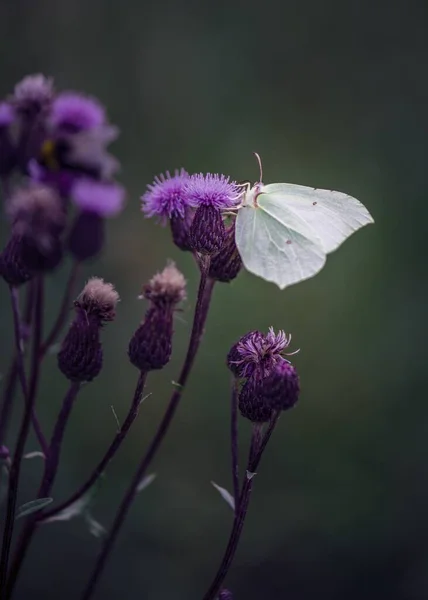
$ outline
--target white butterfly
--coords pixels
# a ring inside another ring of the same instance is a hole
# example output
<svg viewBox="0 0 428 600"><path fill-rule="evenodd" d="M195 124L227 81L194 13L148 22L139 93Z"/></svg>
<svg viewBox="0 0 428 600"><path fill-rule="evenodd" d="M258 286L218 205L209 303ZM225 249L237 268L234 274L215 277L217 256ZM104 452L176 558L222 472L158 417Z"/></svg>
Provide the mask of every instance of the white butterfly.
<svg viewBox="0 0 428 600"><path fill-rule="evenodd" d="M281 289L311 277L320 271L326 262L326 255L335 250L356 230L375 221L361 202L350 196L340 192L283 183L265 185L259 181L252 188L248 186L238 210L236 221L236 244L244 265L247 270L275 284Z"/></svg>

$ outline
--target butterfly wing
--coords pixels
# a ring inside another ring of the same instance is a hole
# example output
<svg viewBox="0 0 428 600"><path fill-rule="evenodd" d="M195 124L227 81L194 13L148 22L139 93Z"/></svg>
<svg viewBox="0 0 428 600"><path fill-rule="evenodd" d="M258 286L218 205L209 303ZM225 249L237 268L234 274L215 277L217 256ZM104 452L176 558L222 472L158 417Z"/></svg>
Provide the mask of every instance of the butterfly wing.
<svg viewBox="0 0 428 600"><path fill-rule="evenodd" d="M370 214L363 204L353 197L340 192L313 188L291 184L280 183L262 186L262 193L258 198L259 206L271 214L281 214L288 211L303 221L311 231L309 235L314 241L319 240L325 253L329 253L335 250L354 232L366 225L374 222Z"/></svg>
<svg viewBox="0 0 428 600"><path fill-rule="evenodd" d="M317 243L304 233L314 233L300 217L296 216L285 208L280 215L273 216L260 208L246 206L239 210L236 221L236 244L244 265L247 270L275 284L281 289L311 277L321 270L325 262L326 257L318 239Z"/></svg>

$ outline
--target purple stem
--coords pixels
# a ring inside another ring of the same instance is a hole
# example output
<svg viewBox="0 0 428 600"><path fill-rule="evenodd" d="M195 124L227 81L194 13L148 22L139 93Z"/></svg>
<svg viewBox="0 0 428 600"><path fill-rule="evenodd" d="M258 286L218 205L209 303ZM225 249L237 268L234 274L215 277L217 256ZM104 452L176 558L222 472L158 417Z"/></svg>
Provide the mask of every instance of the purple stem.
<svg viewBox="0 0 428 600"><path fill-rule="evenodd" d="M14 393L16 388L16 384L19 378L19 353L15 350L15 355L9 368L6 381L6 384L2 398L0 418L0 442L4 445L13 402ZM26 333L30 326L33 309L34 287L31 281L27 289L26 304L23 321L20 320L18 306L14 306L12 310L18 310L17 315L19 324L20 338L20 348L23 341L27 341L29 336ZM12 302L18 304L18 291L16 288L13 292Z"/></svg>
<svg viewBox="0 0 428 600"><path fill-rule="evenodd" d="M192 368L203 333L214 283L208 278L209 264L210 260L205 257L200 261L201 274L191 334L186 356L176 389L172 395L163 418L154 437L151 442L128 488L116 514L113 524L108 534L86 587L82 596L82 600L89 600L93 594L116 540L134 499L139 484L145 475L167 432L177 409L185 385Z"/></svg>
<svg viewBox="0 0 428 600"><path fill-rule="evenodd" d="M232 470L233 488L235 504L235 514L237 513L239 500L239 461L238 438L238 407L239 385L238 380L233 377L232 382L231 413L231 448Z"/></svg>
<svg viewBox="0 0 428 600"><path fill-rule="evenodd" d="M147 376L147 373L141 373L138 380L133 400L131 406L123 424L110 445L107 451L92 473L82 486L66 501L52 509L39 515L38 522L46 521L59 513L81 498L96 482L102 474L109 463L119 449L138 413L142 394Z"/></svg>
<svg viewBox="0 0 428 600"><path fill-rule="evenodd" d="M8 495L0 565L0 598L4 597L3 593L5 589L10 550L13 532L18 488L21 465L26 442L30 428L32 413L35 404L38 376L38 354L40 346L42 330L43 302L43 281L40 277L36 282L35 313L31 376L28 388L25 376L21 338L18 303L18 297L16 288L11 288L16 348L19 359L19 371L24 394L26 400L23 417L13 458L9 473Z"/></svg>
<svg viewBox="0 0 428 600"><path fill-rule="evenodd" d="M214 600L218 594L221 588L230 568L238 546L247 513L253 485L256 470L260 462L263 452L277 422L277 414L271 421L265 434L262 437L262 426L254 423L246 475L242 488L239 500L238 506L229 540L222 561L215 577L207 592L203 597L203 600Z"/></svg>
<svg viewBox="0 0 428 600"><path fill-rule="evenodd" d="M57 472L64 433L77 395L80 389L80 382L72 382L64 399L63 404L54 428L46 458L44 472L37 498L43 498L48 497L52 489ZM39 518L39 513L35 513L29 516L21 533L7 583L5 599L10 598L13 592L19 573L38 523Z"/></svg>
<svg viewBox="0 0 428 600"><path fill-rule="evenodd" d="M57 318L50 332L43 343L40 350L40 357L43 358L50 348L56 341L66 321L70 307L71 299L74 293L74 290L80 267L80 263L74 261L69 275L64 293Z"/></svg>

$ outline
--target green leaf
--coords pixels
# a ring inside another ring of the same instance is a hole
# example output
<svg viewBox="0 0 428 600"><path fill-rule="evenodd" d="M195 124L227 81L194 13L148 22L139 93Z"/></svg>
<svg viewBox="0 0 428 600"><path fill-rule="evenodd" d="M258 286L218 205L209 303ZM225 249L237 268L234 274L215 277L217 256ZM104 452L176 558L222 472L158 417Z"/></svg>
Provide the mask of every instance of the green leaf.
<svg viewBox="0 0 428 600"><path fill-rule="evenodd" d="M33 513L42 509L53 502L53 498L40 498L35 500L28 502L22 505L16 510L15 519L18 519L22 517Z"/></svg>

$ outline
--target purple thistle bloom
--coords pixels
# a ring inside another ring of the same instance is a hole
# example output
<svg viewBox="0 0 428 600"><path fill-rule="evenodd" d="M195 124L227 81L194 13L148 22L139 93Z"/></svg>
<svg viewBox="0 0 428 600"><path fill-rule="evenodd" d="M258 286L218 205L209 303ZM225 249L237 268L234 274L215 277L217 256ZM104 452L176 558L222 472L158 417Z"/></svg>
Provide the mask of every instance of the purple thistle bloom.
<svg viewBox="0 0 428 600"><path fill-rule="evenodd" d="M15 117L15 113L13 107L9 103L5 102L0 102L0 128L8 127L13 121Z"/></svg>
<svg viewBox="0 0 428 600"><path fill-rule="evenodd" d="M116 215L122 210L125 198L125 191L123 187L115 183L100 182L87 178L83 178L77 180L72 187L70 194L73 201L81 210L94 213L102 217L111 217Z"/></svg>
<svg viewBox="0 0 428 600"><path fill-rule="evenodd" d="M69 132L76 132L90 129L101 126L105 121L105 111L101 104L95 99L73 92L66 92L57 96L52 105L50 117L50 121L52 126L61 130Z"/></svg>
<svg viewBox="0 0 428 600"><path fill-rule="evenodd" d="M189 177L188 173L183 169L175 170L173 177L168 170L165 175L163 174L156 176L152 184L148 184L146 193L141 197L142 203L142 209L146 217L159 216L164 224L166 219L175 217L184 218L186 211L189 205L184 189Z"/></svg>
<svg viewBox="0 0 428 600"><path fill-rule="evenodd" d="M287 348L291 341L291 335L287 336L284 331L280 330L277 335L271 326L267 335L262 334L258 331L252 332L242 337L240 341L232 348L233 352L232 360L227 360L230 368L232 361L236 366L234 372L239 374L238 377L250 377L256 368L261 368L266 376L278 362L284 360L280 354Z"/></svg>
<svg viewBox="0 0 428 600"><path fill-rule="evenodd" d="M240 196L242 192L235 182L230 182L230 178L223 175L213 174L209 173L205 175L201 173L192 175L187 182L184 189L187 201L191 205L197 207L204 206L216 208L218 210L230 208L237 204Z"/></svg>
<svg viewBox="0 0 428 600"><path fill-rule="evenodd" d="M45 107L49 105L52 100L54 94L53 85L53 81L40 74L27 76L18 83L14 88L13 101L15 106L19 112L26 114L32 114L41 110Z"/></svg>

